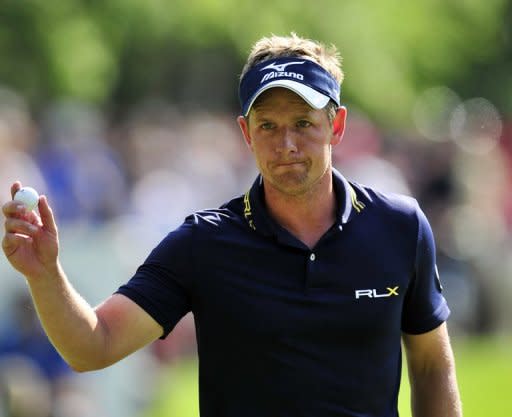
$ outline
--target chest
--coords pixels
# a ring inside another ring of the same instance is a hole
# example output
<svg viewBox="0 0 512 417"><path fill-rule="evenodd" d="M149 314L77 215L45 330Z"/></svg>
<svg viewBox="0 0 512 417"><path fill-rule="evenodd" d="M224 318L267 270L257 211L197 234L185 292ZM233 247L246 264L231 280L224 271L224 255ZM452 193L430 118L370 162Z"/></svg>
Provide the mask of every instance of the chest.
<svg viewBox="0 0 512 417"><path fill-rule="evenodd" d="M337 337L342 334L356 340L372 335L376 337L400 333L401 315L404 297L410 278L413 252L399 242L387 245L364 238L348 234L336 236L311 250L293 248L283 245L252 245L251 248L227 243L220 243L212 247L213 255L208 257L209 261L201 266L192 304L199 324L204 329L241 334L250 339L275 341L285 337L294 337L319 340ZM228 260L221 254L230 254Z"/></svg>

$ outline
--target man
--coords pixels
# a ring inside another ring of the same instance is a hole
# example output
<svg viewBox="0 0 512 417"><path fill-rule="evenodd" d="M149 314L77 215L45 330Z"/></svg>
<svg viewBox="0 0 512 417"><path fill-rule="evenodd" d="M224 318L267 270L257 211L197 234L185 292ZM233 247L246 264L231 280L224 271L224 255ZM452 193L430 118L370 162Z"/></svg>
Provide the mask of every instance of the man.
<svg viewBox="0 0 512 417"><path fill-rule="evenodd" d="M46 196L39 200L40 217L11 201L2 207L6 217L3 249L11 264L26 277L39 315L50 339L73 368L82 371L104 368L170 332L181 317L191 310L194 314L198 342L200 407L202 417L315 417L396 416L401 364L401 340L405 345L411 383L413 416L456 417L461 415L453 358L445 323L449 313L437 276L433 237L428 222L413 198L388 196L345 180L331 165L331 149L343 139L347 109L339 104L342 75L337 52L316 42L294 36L265 38L255 43L239 83L242 114L237 120L261 174L247 193L215 210L198 211L161 241L128 283L95 309L91 308L73 289L59 264L57 229ZM16 182L11 189L13 195L22 184Z"/></svg>

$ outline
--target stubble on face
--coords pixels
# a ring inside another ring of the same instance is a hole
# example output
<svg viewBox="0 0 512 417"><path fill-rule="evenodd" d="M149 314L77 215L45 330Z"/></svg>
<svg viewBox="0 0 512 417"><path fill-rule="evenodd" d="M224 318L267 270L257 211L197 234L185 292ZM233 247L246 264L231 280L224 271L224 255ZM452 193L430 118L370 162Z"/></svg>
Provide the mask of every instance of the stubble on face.
<svg viewBox="0 0 512 417"><path fill-rule="evenodd" d="M263 175L267 183L281 193L294 197L306 196L312 193L314 189L322 180L328 170L328 166L316 177L311 177L312 163L311 159L307 159L299 164L295 167L288 167L285 169L278 165L277 167L273 166L268 167L267 172L262 172ZM269 163L269 165L274 165L273 163Z"/></svg>
<svg viewBox="0 0 512 417"><path fill-rule="evenodd" d="M296 196L307 194L320 183L327 173L330 166L330 139L329 134L331 126L325 111L312 109L302 98L286 89L276 88L263 93L260 99L256 102L250 115L250 129L252 140L251 146L258 167L264 179L268 186L285 195Z"/></svg>

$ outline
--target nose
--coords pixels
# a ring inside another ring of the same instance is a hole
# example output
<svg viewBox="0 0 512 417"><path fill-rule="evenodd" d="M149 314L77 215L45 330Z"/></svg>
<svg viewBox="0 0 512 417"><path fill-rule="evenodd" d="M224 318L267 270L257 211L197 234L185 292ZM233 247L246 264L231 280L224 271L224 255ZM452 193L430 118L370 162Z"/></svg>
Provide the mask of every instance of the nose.
<svg viewBox="0 0 512 417"><path fill-rule="evenodd" d="M278 142L276 147L276 151L283 154L296 153L298 150L297 143L297 139L295 134L292 129L288 128L284 128L282 133L278 139Z"/></svg>

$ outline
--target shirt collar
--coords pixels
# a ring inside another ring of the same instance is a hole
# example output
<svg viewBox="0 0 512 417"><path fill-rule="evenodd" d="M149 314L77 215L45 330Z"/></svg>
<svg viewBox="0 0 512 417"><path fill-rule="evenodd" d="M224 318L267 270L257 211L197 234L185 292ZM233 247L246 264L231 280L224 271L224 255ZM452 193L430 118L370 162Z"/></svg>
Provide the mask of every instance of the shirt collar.
<svg viewBox="0 0 512 417"><path fill-rule="evenodd" d="M276 235L281 228L270 215L267 210L264 197L263 180L259 174L250 189L244 196L244 216L249 226L254 230L265 235ZM340 226L349 222L354 216L358 214L365 208L365 204L359 200L355 189L340 172L333 168L333 187L337 200L336 218Z"/></svg>
<svg viewBox="0 0 512 417"><path fill-rule="evenodd" d="M333 186L337 199L337 217L341 226L347 223L356 215L362 212L366 206L363 202L359 200L358 195L354 187L340 172L333 168L332 170L333 174Z"/></svg>

